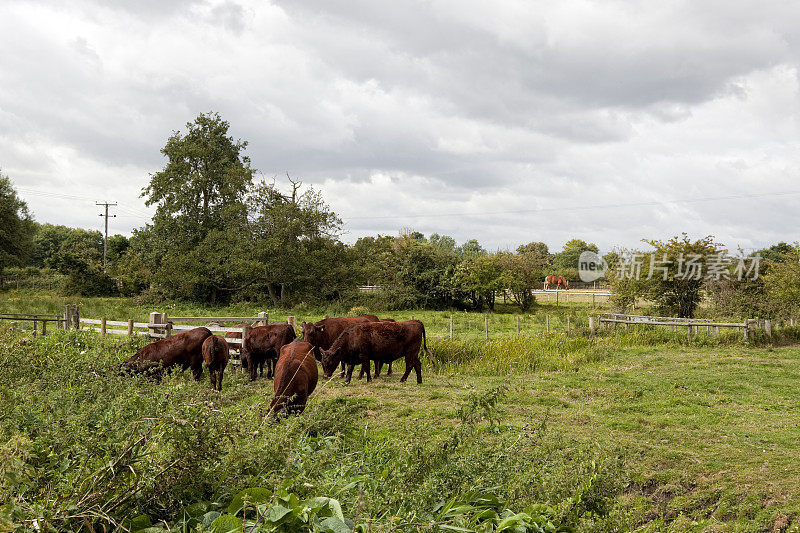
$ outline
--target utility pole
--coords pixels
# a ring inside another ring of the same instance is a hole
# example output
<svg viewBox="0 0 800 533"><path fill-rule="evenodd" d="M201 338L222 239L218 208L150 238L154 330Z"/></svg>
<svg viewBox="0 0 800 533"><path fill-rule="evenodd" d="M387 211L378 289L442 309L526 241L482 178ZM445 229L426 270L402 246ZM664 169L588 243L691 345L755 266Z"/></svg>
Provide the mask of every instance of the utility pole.
<svg viewBox="0 0 800 533"><path fill-rule="evenodd" d="M100 206L104 206L104 213L99 214L99 216L104 217L105 221L104 245L103 252L103 265L104 273L107 272L107 258L108 236L108 226L109 210L109 206L117 206L117 203L101 202L96 202L96 205ZM111 215L112 218L114 218L118 215Z"/></svg>

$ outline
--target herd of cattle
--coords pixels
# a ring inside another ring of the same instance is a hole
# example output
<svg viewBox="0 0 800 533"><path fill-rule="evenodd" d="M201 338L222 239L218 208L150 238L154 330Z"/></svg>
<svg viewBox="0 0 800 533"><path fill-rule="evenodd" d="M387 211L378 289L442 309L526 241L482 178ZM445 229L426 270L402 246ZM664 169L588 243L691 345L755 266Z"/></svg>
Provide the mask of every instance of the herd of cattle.
<svg viewBox="0 0 800 533"><path fill-rule="evenodd" d="M328 318L312 323L302 322L302 340L297 338L294 326L287 324L258 326L249 329L241 344L240 357L242 367L248 370L251 381L262 375L266 364L268 378L274 377L275 396L272 402L272 411L302 412L308 397L315 389L318 378L317 360L321 362L324 377L330 378L341 362L341 375L346 377L346 383L350 382L354 366L361 364L359 379L366 373L367 381L371 381L370 362L375 361L375 377L379 376L384 362L389 364L387 375L391 373L392 361L404 357L406 369L401 381L405 381L413 368L418 383L422 383L420 353L421 347L427 352L424 324L417 320L397 322L392 319L380 319L373 314L355 317ZM224 371L228 362L231 349L240 349L237 344L228 342L205 327L200 327L154 342L142 348L122 364L129 371L155 373L175 367L190 369L197 380L201 378L204 365L209 369L211 388L220 392ZM225 337L230 340L241 337L241 333L229 332ZM248 326L240 323L237 327Z"/></svg>

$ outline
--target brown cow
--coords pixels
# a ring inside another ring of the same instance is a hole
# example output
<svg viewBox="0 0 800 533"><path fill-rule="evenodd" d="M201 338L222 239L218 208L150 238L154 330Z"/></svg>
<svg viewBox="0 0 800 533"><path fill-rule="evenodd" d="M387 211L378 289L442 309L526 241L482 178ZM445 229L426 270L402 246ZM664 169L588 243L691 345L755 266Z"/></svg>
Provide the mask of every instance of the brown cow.
<svg viewBox="0 0 800 533"><path fill-rule="evenodd" d="M242 332L226 332L224 336L225 339L242 339ZM241 351L241 343L233 343L227 342L229 350ZM245 323L241 323L232 326L236 328L253 327L249 324Z"/></svg>
<svg viewBox="0 0 800 533"><path fill-rule="evenodd" d="M302 325L303 340L310 343L314 346L314 355L317 360L321 360L321 350L330 348L339 336L347 329L355 325L360 324L379 321L378 317L374 315L364 315L355 317L347 317L327 318L315 323L308 323L304 321ZM343 362L341 375L344 376L345 368Z"/></svg>
<svg viewBox="0 0 800 533"><path fill-rule="evenodd" d="M427 349L424 325L418 319L400 322L386 322L368 323L357 325L343 332L329 349L321 351L324 376L329 378L341 360L348 364L346 383L350 382L354 365L360 362L367 375L367 382L371 380L369 362L373 360L385 363L405 356L406 371L400 381L405 382L413 367L416 374L418 383L422 383L419 353L421 346L430 355Z"/></svg>
<svg viewBox="0 0 800 533"><path fill-rule="evenodd" d="M221 337L216 335L212 335L203 341L202 350L202 354L205 364L208 368L210 376L210 381L212 390L221 391L223 375L229 359L229 352L228 343Z"/></svg>
<svg viewBox="0 0 800 533"><path fill-rule="evenodd" d="M267 378L273 377L274 365L277 361L281 348L296 338L294 327L288 324L271 325L255 327L249 331L242 344L241 359L243 367L248 368L251 381L255 380L259 369L262 377L264 364L267 363Z"/></svg>
<svg viewBox="0 0 800 533"><path fill-rule="evenodd" d="M136 372L142 372L153 370L159 366L166 369L179 365L185 370L191 368L195 379L199 381L203 371L203 361L202 348L203 342L213 334L206 327L199 327L152 343L142 348L122 364L129 369Z"/></svg>
<svg viewBox="0 0 800 533"><path fill-rule="evenodd" d="M296 339L292 342L282 347L275 370L274 387L275 395L269 407L275 415L285 408L287 413L302 413L306 405L307 400L316 387L318 379L318 370L316 361L313 354L313 346L307 342Z"/></svg>
<svg viewBox="0 0 800 533"><path fill-rule="evenodd" d="M382 367L384 363L380 361L375 361L375 378L379 377ZM393 361L389 361L388 365L387 376L391 376L392 372L392 367ZM391 318L384 318L378 320L381 322L396 322L396 320ZM363 373L363 369L359 375L359 379L361 379Z"/></svg>

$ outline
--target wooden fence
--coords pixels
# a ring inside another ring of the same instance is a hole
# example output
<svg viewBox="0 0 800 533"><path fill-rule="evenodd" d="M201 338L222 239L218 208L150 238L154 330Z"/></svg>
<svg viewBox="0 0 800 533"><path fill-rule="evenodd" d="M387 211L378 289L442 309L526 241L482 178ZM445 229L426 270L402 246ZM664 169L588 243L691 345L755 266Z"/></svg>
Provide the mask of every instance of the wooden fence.
<svg viewBox="0 0 800 533"><path fill-rule="evenodd" d="M626 329L632 325L668 326L674 333L685 328L688 337L704 330L706 334L718 335L721 328L735 328L742 332L745 340L750 338L754 329L762 327L770 337L772 333L772 325L771 320L747 319L743 322L718 322L708 319L697 319L610 313L596 313L590 320L590 332L595 333L595 320L602 326L614 328L618 324L622 324Z"/></svg>
<svg viewBox="0 0 800 533"><path fill-rule="evenodd" d="M449 339L483 338L487 340L511 335L551 333L594 335L599 328L608 328L645 326L668 327L674 332L685 332L689 336L704 332L709 335L718 335L721 328L735 328L743 333L745 340L750 339L754 330L763 329L768 336L772 336L773 322L769 320L749 319L742 322L720 322L707 319L687 319L671 317L610 313L596 313L592 315L552 315L547 314L521 315L487 314L458 313L446 315L430 316L425 319L428 338ZM297 319L293 316L287 317L286 321L270 322L268 313L260 312L253 316L169 316L165 313L151 312L147 322L137 322L132 319L124 320L112 320L105 317L97 318L80 318L77 306L67 306L63 316L47 315L0 314L0 320L24 321L33 322L35 335L41 323L41 334L47 333L47 323L55 323L58 329L75 329L97 332L101 335L146 336L152 340L162 339L181 331L191 330L201 324L213 332L222 334L230 332L240 333L243 339L251 327L259 325L288 323L294 326ZM230 344L241 344L241 339L227 339ZM225 324L242 323L248 324L243 327L229 326ZM790 319L789 323L794 326L794 320Z"/></svg>
<svg viewBox="0 0 800 533"><path fill-rule="evenodd" d="M65 318L58 315L44 314L26 314L4 313L0 313L0 320L11 321L11 326L14 327L20 322L28 322L32 323L33 336L36 336L39 332L39 328L41 325L41 334L46 336L47 330L47 322L55 323L57 329L62 329Z"/></svg>

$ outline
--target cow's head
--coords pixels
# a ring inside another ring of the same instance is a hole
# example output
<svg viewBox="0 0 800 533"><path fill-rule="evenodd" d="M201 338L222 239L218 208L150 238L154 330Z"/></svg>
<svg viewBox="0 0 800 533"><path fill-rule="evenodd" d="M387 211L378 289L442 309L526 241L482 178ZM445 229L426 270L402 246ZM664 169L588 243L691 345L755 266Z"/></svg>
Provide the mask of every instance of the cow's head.
<svg viewBox="0 0 800 533"><path fill-rule="evenodd" d="M323 332L324 332L324 325L318 326L313 323L303 321L301 326L302 328L303 339L308 342L315 341L317 336Z"/></svg>
<svg viewBox="0 0 800 533"><path fill-rule="evenodd" d="M321 360L323 371L323 376L326 378L330 378L342 359L340 348L332 348L328 350L320 350L321 354Z"/></svg>

